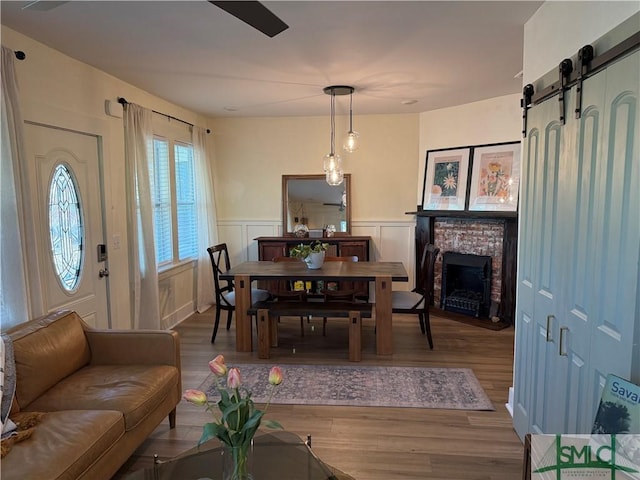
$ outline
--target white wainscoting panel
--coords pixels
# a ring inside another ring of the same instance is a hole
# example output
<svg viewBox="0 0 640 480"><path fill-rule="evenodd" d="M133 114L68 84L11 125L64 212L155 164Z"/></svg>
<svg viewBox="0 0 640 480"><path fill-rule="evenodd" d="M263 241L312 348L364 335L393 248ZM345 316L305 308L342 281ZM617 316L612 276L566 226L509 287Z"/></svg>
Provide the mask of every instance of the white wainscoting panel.
<svg viewBox="0 0 640 480"><path fill-rule="evenodd" d="M400 290L411 290L415 285L415 243L414 238L415 220L399 222L386 222L382 221L352 222L352 235L371 237L370 260L375 261L399 261L403 263L409 276L409 282L395 282L394 289ZM258 254L256 238L262 236L281 236L282 226L280 221L235 220L237 221L218 221L218 243L227 243L232 266L247 261L258 260ZM163 325L172 326L187 317L195 311L195 300L194 267L183 266L160 275L160 283Z"/></svg>

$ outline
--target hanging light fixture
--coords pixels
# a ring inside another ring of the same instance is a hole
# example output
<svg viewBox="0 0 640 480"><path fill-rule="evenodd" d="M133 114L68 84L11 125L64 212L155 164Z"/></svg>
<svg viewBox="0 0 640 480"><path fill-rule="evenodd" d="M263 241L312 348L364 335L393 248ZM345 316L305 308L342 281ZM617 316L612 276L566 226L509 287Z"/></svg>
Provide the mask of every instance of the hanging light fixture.
<svg viewBox="0 0 640 480"><path fill-rule="evenodd" d="M325 155L323 164L327 183L331 185L339 185L343 182L344 174L342 168L342 158L335 151L335 95L350 95L354 92L354 87L337 85L338 86L328 86L323 89L324 93L331 96L331 114L330 153Z"/></svg>
<svg viewBox="0 0 640 480"><path fill-rule="evenodd" d="M343 144L343 148L346 152L351 153L358 149L359 145L359 133L353 130L353 96L354 88L351 88L350 97L349 120L349 130Z"/></svg>

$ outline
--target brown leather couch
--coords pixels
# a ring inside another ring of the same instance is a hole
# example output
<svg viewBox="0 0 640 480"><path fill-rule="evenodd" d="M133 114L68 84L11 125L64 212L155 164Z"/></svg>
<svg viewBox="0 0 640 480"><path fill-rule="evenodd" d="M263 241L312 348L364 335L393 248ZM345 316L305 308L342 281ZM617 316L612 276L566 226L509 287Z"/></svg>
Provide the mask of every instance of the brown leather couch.
<svg viewBox="0 0 640 480"><path fill-rule="evenodd" d="M90 327L74 312L64 310L17 326L7 332L12 341L15 357L16 389L11 412L45 412L30 438L15 444L1 463L2 479L80 479L95 480L111 478L149 434L168 416L171 429L175 426L176 406L182 397L179 340L175 331L130 331L98 330Z"/></svg>

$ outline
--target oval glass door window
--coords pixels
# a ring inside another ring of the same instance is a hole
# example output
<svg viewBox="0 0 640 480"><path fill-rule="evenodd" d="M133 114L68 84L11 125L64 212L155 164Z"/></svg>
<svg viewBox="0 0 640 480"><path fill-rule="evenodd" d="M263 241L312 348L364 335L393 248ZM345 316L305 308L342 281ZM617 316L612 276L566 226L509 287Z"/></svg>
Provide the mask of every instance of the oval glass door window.
<svg viewBox="0 0 640 480"><path fill-rule="evenodd" d="M78 286L83 258L84 231L82 217L82 211L76 183L72 173L67 166L59 163L54 170L49 190L49 224L52 258L56 274L64 290L71 292Z"/></svg>

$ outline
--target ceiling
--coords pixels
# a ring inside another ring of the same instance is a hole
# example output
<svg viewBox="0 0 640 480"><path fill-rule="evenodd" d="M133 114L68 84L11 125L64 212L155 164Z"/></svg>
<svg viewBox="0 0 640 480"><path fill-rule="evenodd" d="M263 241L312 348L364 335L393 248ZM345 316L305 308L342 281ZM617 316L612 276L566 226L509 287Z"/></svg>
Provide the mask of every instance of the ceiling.
<svg viewBox="0 0 640 480"><path fill-rule="evenodd" d="M2 24L153 94L193 111L212 117L328 115L330 103L322 88L329 85L352 85L356 90L353 99L354 115L421 112L521 92L523 26L543 1L408 1L331 1L325 2L305 1L263 2L267 7L289 25L288 29L271 39L205 0L173 1L87 1L73 0L46 11L22 8L26 1L1 1L0 10ZM336 98L336 113L348 113L348 97Z"/></svg>

